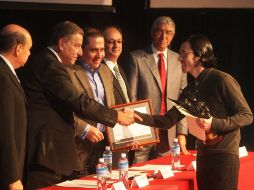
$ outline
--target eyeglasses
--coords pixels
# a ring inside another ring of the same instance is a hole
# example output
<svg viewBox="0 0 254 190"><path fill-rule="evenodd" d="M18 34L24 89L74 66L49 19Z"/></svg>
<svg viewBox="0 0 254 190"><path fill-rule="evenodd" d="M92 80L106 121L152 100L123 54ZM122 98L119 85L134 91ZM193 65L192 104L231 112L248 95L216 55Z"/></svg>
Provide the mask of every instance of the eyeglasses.
<svg viewBox="0 0 254 190"><path fill-rule="evenodd" d="M108 44L113 44L117 43L118 44L122 44L123 42L123 40L106 40L105 42Z"/></svg>

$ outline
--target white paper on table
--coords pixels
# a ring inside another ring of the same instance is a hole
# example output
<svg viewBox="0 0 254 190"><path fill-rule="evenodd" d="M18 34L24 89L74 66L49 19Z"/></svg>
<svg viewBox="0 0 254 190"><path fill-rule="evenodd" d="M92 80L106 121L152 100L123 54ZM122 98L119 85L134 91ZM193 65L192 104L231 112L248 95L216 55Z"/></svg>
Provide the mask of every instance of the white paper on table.
<svg viewBox="0 0 254 190"><path fill-rule="evenodd" d="M128 139L137 137L141 136L145 136L144 138L147 138L152 137L152 133L150 128L151 127L136 123L135 123L128 126L123 126L117 123L114 127L113 129L114 137L116 142L121 140L124 139ZM139 108L132 109L134 110L143 113L148 113L146 107L139 107ZM124 143L124 141L122 141L119 143ZM142 138L139 138L139 140L142 139ZM128 142L130 141L129 139ZM134 139L133 140L134 142Z"/></svg>
<svg viewBox="0 0 254 190"><path fill-rule="evenodd" d="M68 181L66 181L56 184L57 186L68 187L75 187L72 181L66 180Z"/></svg>
<svg viewBox="0 0 254 190"><path fill-rule="evenodd" d="M97 179L96 181L94 180L73 180L71 181L67 181L60 183L56 184L57 186L70 187L77 187L92 188L96 188L97 186Z"/></svg>
<svg viewBox="0 0 254 190"><path fill-rule="evenodd" d="M180 112L184 115L185 115L185 117L187 121L187 126L189 130L189 133L193 135L199 139L204 141L206 140L205 131L204 129L200 128L196 121L197 117L192 115L193 114L191 114L185 109L175 103L176 102L171 101Z"/></svg>
<svg viewBox="0 0 254 190"><path fill-rule="evenodd" d="M129 169L134 170L143 170L141 171L146 170L155 170L166 167L170 166L171 168L171 165L154 165L148 164L143 166L137 167L132 167Z"/></svg>
<svg viewBox="0 0 254 190"><path fill-rule="evenodd" d="M165 168L166 167L170 167L168 168L172 169L172 165L154 165L148 164L143 166L137 167L132 167L128 169L133 170L140 170L142 171L151 170L153 171ZM173 173L181 172L182 171L174 170ZM181 167L185 165L180 165L180 167Z"/></svg>
<svg viewBox="0 0 254 190"><path fill-rule="evenodd" d="M135 176L139 175L146 174L146 173L139 171L130 171L129 169L128 174L128 176L129 178ZM119 179L119 171L113 170L111 174L111 179Z"/></svg>
<svg viewBox="0 0 254 190"><path fill-rule="evenodd" d="M68 181L65 181L61 183L56 184L57 186L68 187L74 187L89 188L97 188L97 180L70 180L72 181L66 180ZM115 182L109 181L107 181L107 184L113 183Z"/></svg>

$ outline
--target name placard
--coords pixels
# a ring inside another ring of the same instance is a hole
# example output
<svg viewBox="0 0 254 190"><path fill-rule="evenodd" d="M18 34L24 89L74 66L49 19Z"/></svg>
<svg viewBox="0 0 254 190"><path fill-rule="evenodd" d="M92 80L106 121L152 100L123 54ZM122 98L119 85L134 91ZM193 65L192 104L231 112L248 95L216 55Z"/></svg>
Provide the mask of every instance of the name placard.
<svg viewBox="0 0 254 190"><path fill-rule="evenodd" d="M121 182L119 182L112 184L111 190L126 190L126 188L123 183L124 182L119 181Z"/></svg>
<svg viewBox="0 0 254 190"><path fill-rule="evenodd" d="M192 161L188 167L187 168L188 172L189 171L193 170L196 171L196 161Z"/></svg>
<svg viewBox="0 0 254 190"><path fill-rule="evenodd" d="M160 169L155 171L154 174L154 176L158 179L166 179L170 177L174 176L173 172L170 167L171 166L166 166L168 167L160 168Z"/></svg>
<svg viewBox="0 0 254 190"><path fill-rule="evenodd" d="M136 187L141 188L146 186L149 185L149 182L146 175L144 174L139 176L138 176L134 178L132 182L131 187Z"/></svg>
<svg viewBox="0 0 254 190"><path fill-rule="evenodd" d="M239 155L240 159L242 157L248 156L248 154L247 150L245 146L241 146L243 147L239 147Z"/></svg>

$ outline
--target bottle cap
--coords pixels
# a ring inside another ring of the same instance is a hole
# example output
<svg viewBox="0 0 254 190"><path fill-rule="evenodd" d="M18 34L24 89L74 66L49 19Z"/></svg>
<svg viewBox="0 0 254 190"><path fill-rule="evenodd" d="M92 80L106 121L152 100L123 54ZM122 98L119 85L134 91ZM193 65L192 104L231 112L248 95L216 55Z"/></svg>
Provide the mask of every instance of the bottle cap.
<svg viewBox="0 0 254 190"><path fill-rule="evenodd" d="M104 158L99 158L99 163L104 163Z"/></svg>
<svg viewBox="0 0 254 190"><path fill-rule="evenodd" d="M178 138L176 138L175 137L174 142L178 142Z"/></svg>
<svg viewBox="0 0 254 190"><path fill-rule="evenodd" d="M110 151L110 146L106 146L105 149L105 150Z"/></svg>
<svg viewBox="0 0 254 190"><path fill-rule="evenodd" d="M121 153L121 158L126 158L126 153Z"/></svg>

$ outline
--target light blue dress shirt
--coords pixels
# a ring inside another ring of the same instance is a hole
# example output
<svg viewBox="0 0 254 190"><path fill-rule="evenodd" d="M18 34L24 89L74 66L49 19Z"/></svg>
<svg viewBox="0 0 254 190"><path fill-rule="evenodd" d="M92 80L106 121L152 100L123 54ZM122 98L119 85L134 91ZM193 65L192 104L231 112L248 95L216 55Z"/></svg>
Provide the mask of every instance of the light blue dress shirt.
<svg viewBox="0 0 254 190"><path fill-rule="evenodd" d="M103 105L104 105L105 99L105 92L103 84L98 72L100 68L99 66L99 68L95 70L91 68L91 66L85 63L82 63L82 65L87 76L90 84L92 88L93 93L96 101ZM88 124L83 131L81 135L81 136L84 140L89 130L90 126L89 124ZM99 123L97 123L97 129L103 132L105 131L105 127L103 124Z"/></svg>

